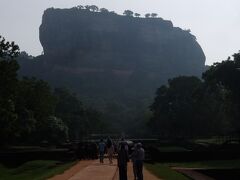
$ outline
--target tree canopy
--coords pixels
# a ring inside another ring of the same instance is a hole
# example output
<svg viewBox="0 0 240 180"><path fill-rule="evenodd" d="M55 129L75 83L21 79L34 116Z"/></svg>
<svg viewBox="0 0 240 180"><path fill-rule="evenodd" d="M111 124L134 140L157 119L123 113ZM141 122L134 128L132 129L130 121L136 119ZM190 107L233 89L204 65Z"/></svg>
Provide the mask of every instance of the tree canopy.
<svg viewBox="0 0 240 180"><path fill-rule="evenodd" d="M134 13L130 10L126 10L122 13L127 16L132 17Z"/></svg>
<svg viewBox="0 0 240 180"><path fill-rule="evenodd" d="M240 61L240 53L233 54L233 60L229 59L213 65L203 74L203 81L195 77L177 77L169 80L167 86L161 86L157 91L155 99L153 103L150 107L153 113L153 116L149 123L150 126L163 136L172 137L181 137L186 138L203 136L222 135L229 135L240 134L240 115L239 111L240 107L240 73L239 69Z"/></svg>
<svg viewBox="0 0 240 180"><path fill-rule="evenodd" d="M19 143L32 144L39 144L44 141L54 144L63 142L69 139L74 140L82 138L92 131L96 131L104 127L100 117L101 115L95 110L84 107L78 98L73 94L68 91L60 89L53 91L49 84L45 81L34 78L23 78L21 79L17 78L17 73L19 66L15 59L19 53L19 47L13 43L7 42L4 38L0 37L0 141L0 145Z"/></svg>

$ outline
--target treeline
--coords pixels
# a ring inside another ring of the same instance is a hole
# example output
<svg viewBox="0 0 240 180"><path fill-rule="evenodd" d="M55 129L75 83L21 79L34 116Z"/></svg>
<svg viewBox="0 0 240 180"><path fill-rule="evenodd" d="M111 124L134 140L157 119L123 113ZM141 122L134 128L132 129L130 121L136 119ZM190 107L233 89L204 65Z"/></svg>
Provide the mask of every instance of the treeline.
<svg viewBox="0 0 240 180"><path fill-rule="evenodd" d="M240 52L233 55L233 59L228 58L228 60L213 64L202 76L202 80L194 76L190 77L183 76L174 78L169 80L167 85L163 85L157 90L155 99L150 108L153 113L153 116L149 122L149 126L158 134L163 137L182 138L207 137L217 135L240 135Z"/></svg>
<svg viewBox="0 0 240 180"><path fill-rule="evenodd" d="M50 144L54 144L64 142L67 140L76 140L82 138L92 132L102 132L103 128L106 128L106 124L104 124L100 113L93 109L84 107L76 95L63 88L58 88L53 91L47 82L33 78L25 78L19 79L17 73L19 66L15 59L19 54L19 47L12 42L7 42L4 38L0 36L0 145L21 144L39 144L42 142L47 142Z"/></svg>
<svg viewBox="0 0 240 180"><path fill-rule="evenodd" d="M117 14L113 11L109 11L108 9L104 8L99 8L98 6L94 5L89 5L81 6L83 5L79 5L74 7L71 9L84 10L94 12L108 13ZM139 17L142 15L138 13L136 13L132 12L134 11L128 10L124 10L123 15L130 17ZM145 16L145 18L157 18L158 14L156 13L147 13L143 16Z"/></svg>

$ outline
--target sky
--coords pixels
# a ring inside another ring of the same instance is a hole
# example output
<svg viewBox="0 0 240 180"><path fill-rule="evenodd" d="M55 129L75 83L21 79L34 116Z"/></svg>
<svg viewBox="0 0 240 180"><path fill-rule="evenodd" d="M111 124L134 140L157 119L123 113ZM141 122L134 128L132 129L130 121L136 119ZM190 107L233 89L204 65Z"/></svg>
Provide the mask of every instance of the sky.
<svg viewBox="0 0 240 180"><path fill-rule="evenodd" d="M25 51L32 56L40 55L42 51L42 47L39 40L39 28L44 10L50 7L59 8L70 8L79 5L96 5L101 8L103 7L122 15L124 10L129 9L142 15L153 12L156 13L165 20L171 20L174 26L184 29L190 29L192 34L196 36L198 42L201 46L206 56L206 64L211 65L212 63L221 61L232 55L240 50L240 13L239 9L240 5L240 0L0 0L0 33L7 41L15 41L20 47L21 51Z"/></svg>

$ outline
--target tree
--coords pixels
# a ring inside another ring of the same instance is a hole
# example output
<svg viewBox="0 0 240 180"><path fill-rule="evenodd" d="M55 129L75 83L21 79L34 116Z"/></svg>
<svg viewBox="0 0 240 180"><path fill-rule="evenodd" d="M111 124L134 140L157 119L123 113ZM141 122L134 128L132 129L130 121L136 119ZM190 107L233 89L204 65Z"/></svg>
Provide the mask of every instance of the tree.
<svg viewBox="0 0 240 180"><path fill-rule="evenodd" d="M85 9L90 11L91 9L89 5L87 5L86 4Z"/></svg>
<svg viewBox="0 0 240 180"><path fill-rule="evenodd" d="M46 140L44 141L48 141L51 144L56 144L64 142L68 139L68 128L65 123L61 119L54 116L49 116L47 120L47 122L48 122L44 128L44 133L41 135L45 136L42 138Z"/></svg>
<svg viewBox="0 0 240 180"><path fill-rule="evenodd" d="M110 11L108 9L104 8L100 8L100 12L104 13L108 13Z"/></svg>
<svg viewBox="0 0 240 180"><path fill-rule="evenodd" d="M16 125L21 129L29 129L26 131L19 132L20 135L23 134L26 142L27 141L30 143L38 143L46 139L46 130L49 126L49 117L54 116L55 110L56 100L54 96L48 83L44 81L33 78L24 78L18 82L18 89L16 103L16 109L18 116L18 120ZM50 132L49 133L50 136Z"/></svg>
<svg viewBox="0 0 240 180"><path fill-rule="evenodd" d="M142 16L138 13L133 14L136 16L134 17L138 17Z"/></svg>
<svg viewBox="0 0 240 180"><path fill-rule="evenodd" d="M95 5L91 5L90 7L89 5L89 10L94 11L92 12L96 12L100 9Z"/></svg>
<svg viewBox="0 0 240 180"><path fill-rule="evenodd" d="M122 13L126 16L132 17L133 16L133 12L130 10L126 10Z"/></svg>
<svg viewBox="0 0 240 180"><path fill-rule="evenodd" d="M149 18L151 15L152 14L149 13L145 14L145 18Z"/></svg>
<svg viewBox="0 0 240 180"><path fill-rule="evenodd" d="M163 136L168 137L190 137L194 136L198 132L197 129L200 129L199 124L194 121L194 113L195 111L193 106L194 102L192 97L195 92L202 84L201 80L196 77L187 77L182 76L175 78L168 80L168 86L161 86L157 91L156 96L154 102L150 107L152 112L153 112L153 116L150 123L155 130L158 130Z"/></svg>
<svg viewBox="0 0 240 180"><path fill-rule="evenodd" d="M78 5L77 8L79 9L83 9L85 7L81 5Z"/></svg>
<svg viewBox="0 0 240 180"><path fill-rule="evenodd" d="M60 117L62 119L69 129L69 136L70 140L76 140L86 135L87 127L86 129L87 125L86 118L84 118L84 110L82 104L78 99L75 94L74 94L68 91L70 90L60 88L56 88L54 93L57 100L56 108L55 113L56 111L56 116Z"/></svg>
<svg viewBox="0 0 240 180"><path fill-rule="evenodd" d="M235 53L233 56L233 61L229 58L226 60L219 63L215 63L204 73L203 74L203 78L208 86L212 89L214 89L219 88L224 94L225 104L228 104L227 110L226 112L229 119L231 119L233 125L238 133L240 134L240 111L239 113L240 105L240 69L239 71L240 63L240 51L239 53Z"/></svg>
<svg viewBox="0 0 240 180"><path fill-rule="evenodd" d="M9 43L11 42L5 41L5 40L1 35L0 38L0 138L1 140L0 144L5 142L9 140L16 135L14 132L16 127L14 126L17 119L17 115L15 109L15 104L18 80L17 79L17 70L19 69L19 65L15 59L18 56L19 52L19 47L13 42Z"/></svg>
<svg viewBox="0 0 240 180"><path fill-rule="evenodd" d="M19 55L19 48L17 44L16 46L14 42L9 42L4 39L6 38L3 38L0 34L0 60L13 60L15 58Z"/></svg>
<svg viewBox="0 0 240 180"><path fill-rule="evenodd" d="M151 17L154 18L155 18L159 15L156 13L151 13Z"/></svg>
<svg viewBox="0 0 240 180"><path fill-rule="evenodd" d="M56 88L54 93L57 100L56 108L55 112L57 117L60 117L67 126L69 130L69 136L70 140L78 140L90 133L102 132L104 129L103 125L106 125L102 122L101 118L101 114L97 111L95 109L89 108L85 108L82 104L80 100L78 98L74 93L69 92L69 90L61 88Z"/></svg>

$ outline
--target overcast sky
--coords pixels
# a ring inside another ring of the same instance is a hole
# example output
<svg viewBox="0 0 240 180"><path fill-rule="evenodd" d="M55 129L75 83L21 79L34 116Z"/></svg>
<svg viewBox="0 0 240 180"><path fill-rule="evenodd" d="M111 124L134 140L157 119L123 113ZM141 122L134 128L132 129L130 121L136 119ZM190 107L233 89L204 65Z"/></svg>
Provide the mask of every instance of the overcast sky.
<svg viewBox="0 0 240 180"><path fill-rule="evenodd" d="M197 40L202 47L205 53L207 59L206 64L211 64L214 62L223 60L234 53L238 52L240 48L240 0L0 0L0 35L2 35L9 41L14 41L19 45L21 50L33 55L39 55L43 51L39 39L39 29L43 12L47 8L51 7L64 8L69 8L78 5L90 5L94 4L99 7L103 7L121 14L126 8L143 15L149 12L154 12L164 19L172 21L174 25L183 29L190 29L193 35L197 36Z"/></svg>

